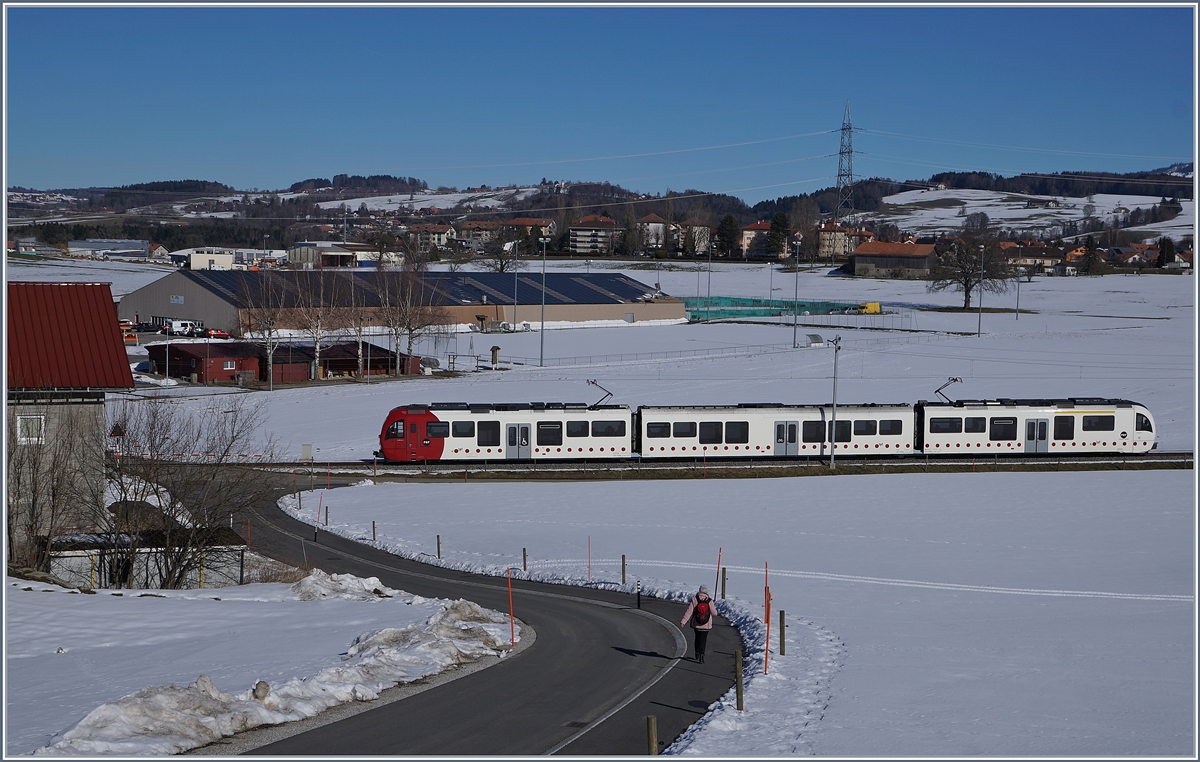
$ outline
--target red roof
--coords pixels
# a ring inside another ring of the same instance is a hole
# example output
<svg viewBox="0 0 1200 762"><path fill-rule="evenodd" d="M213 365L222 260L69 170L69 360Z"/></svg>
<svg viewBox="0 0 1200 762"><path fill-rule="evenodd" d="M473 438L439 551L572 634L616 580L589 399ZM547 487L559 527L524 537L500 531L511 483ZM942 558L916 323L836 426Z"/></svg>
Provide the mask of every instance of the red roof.
<svg viewBox="0 0 1200 762"><path fill-rule="evenodd" d="M9 389L131 389L134 385L109 283L56 283L10 282L7 286L8 350L7 380Z"/></svg>
<svg viewBox="0 0 1200 762"><path fill-rule="evenodd" d="M771 223L764 220L760 220L748 225L743 228L744 231L769 231L771 227Z"/></svg>

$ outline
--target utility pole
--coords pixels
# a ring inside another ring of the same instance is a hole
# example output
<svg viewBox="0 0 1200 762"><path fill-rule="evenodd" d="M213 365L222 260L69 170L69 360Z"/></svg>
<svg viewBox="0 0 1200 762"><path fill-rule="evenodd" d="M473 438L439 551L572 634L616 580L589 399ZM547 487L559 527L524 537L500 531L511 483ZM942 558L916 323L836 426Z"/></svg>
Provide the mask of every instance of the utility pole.
<svg viewBox="0 0 1200 762"><path fill-rule="evenodd" d="M830 465L831 470L835 470L836 431L837 378L838 374L837 368L838 354L840 351L840 334L830 341L834 346L835 350L834 361L833 392L832 411L830 429L831 450Z"/></svg>
<svg viewBox="0 0 1200 762"><path fill-rule="evenodd" d="M843 256L848 256L851 250L850 238L848 225L853 213L852 187L853 183L852 158L852 128L849 103L847 99L841 131L837 185L837 205L834 215L834 235L838 234L837 227L842 227ZM833 259L833 250L831 246L829 258Z"/></svg>
<svg viewBox="0 0 1200 762"><path fill-rule="evenodd" d="M545 327L545 302L546 280L546 245L550 239L546 237L542 237L538 239L542 245L543 251L543 257L542 280L541 289L542 293L541 304L541 319L540 344L539 367L544 367L544 349Z"/></svg>

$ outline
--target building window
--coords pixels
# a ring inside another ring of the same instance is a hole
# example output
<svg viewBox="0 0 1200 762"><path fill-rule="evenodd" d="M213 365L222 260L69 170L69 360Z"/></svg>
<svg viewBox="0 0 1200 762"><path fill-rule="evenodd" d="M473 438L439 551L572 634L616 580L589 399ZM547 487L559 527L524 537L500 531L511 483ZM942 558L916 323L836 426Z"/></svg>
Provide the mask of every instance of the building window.
<svg viewBox="0 0 1200 762"><path fill-rule="evenodd" d="M36 416L17 416L17 440L19 444L44 444L45 424L44 416L38 415Z"/></svg>
<svg viewBox="0 0 1200 762"><path fill-rule="evenodd" d="M225 360L223 363L223 369L228 371L229 370L236 370L236 360Z"/></svg>

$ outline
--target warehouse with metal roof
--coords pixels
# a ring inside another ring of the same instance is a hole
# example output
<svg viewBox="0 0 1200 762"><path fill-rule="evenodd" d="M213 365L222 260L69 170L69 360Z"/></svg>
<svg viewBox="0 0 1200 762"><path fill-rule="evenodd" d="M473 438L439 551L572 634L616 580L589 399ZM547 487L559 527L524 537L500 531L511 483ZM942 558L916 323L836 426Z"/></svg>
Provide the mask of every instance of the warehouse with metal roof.
<svg viewBox="0 0 1200 762"><path fill-rule="evenodd" d="M546 272L544 292L541 272L429 272L411 275L396 271L340 269L316 270L204 271L179 270L124 296L117 311L123 320L161 324L171 320L190 320L238 334L254 331L267 313L276 329L302 330L318 307L326 308L330 329L355 325L360 318L373 325L388 325L388 314L407 306L427 310L435 324L485 327L494 321L514 324L540 322L544 294L546 322L645 321L681 321L687 318L683 302L621 273Z"/></svg>

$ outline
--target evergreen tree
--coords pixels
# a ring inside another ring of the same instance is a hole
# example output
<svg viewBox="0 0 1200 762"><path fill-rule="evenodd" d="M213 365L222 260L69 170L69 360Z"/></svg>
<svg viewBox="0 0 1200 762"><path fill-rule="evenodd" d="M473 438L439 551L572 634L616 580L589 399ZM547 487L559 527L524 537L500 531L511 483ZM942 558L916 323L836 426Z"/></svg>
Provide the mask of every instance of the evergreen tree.
<svg viewBox="0 0 1200 762"><path fill-rule="evenodd" d="M767 236L766 247L768 256L779 258L785 255L789 233L787 213L777 212L772 219L770 229Z"/></svg>
<svg viewBox="0 0 1200 762"><path fill-rule="evenodd" d="M1172 239L1165 236L1158 241L1160 253L1156 263L1157 268L1163 268L1174 262L1174 245Z"/></svg>
<svg viewBox="0 0 1200 762"><path fill-rule="evenodd" d="M721 220L717 232L717 251L725 256L730 257L740 248L741 234L741 226L735 216L731 212Z"/></svg>

